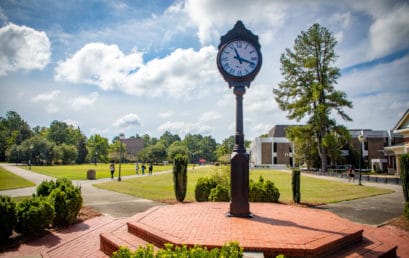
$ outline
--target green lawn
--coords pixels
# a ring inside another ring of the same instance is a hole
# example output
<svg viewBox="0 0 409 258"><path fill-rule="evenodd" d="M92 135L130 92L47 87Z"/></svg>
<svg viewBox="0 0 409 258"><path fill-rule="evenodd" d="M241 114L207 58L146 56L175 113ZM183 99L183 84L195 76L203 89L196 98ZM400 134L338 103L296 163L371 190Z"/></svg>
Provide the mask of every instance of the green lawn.
<svg viewBox="0 0 409 258"><path fill-rule="evenodd" d="M20 188L35 186L35 184L34 183L16 175L0 167L0 190L4 190Z"/></svg>
<svg viewBox="0 0 409 258"><path fill-rule="evenodd" d="M53 177L58 178L67 178L71 180L85 180L87 175L87 169L96 169L96 178L107 178L111 177L109 168L109 164L97 164L96 166L93 164L85 164L83 165L65 165L43 166L32 166L32 171L43 174ZM121 164L121 176L134 175L135 173L135 164ZM167 165L159 166L153 166L153 173L172 169L172 165ZM119 170L119 164L115 164L115 172L114 176L118 178ZM28 166L23 166L23 168L28 169ZM141 173L141 169L139 169L139 173ZM147 175L147 169L146 172Z"/></svg>
<svg viewBox="0 0 409 258"><path fill-rule="evenodd" d="M332 203L347 200L388 193L393 191L379 188L354 185L346 183L325 180L302 176L301 179L301 199L303 203L316 204ZM127 194L153 200L166 202L175 200L175 194L174 196L172 173L162 175L124 180L121 182L114 181L105 183L97 184L94 186L106 189ZM272 180L280 191L280 202L288 203L292 202L291 182L291 174L272 170L252 170L249 176L254 180L258 180L259 176L263 176L265 180L269 179ZM194 190L196 182L199 177L208 176L215 172L215 168L203 168L188 172L188 189L185 201L195 201L194 194Z"/></svg>

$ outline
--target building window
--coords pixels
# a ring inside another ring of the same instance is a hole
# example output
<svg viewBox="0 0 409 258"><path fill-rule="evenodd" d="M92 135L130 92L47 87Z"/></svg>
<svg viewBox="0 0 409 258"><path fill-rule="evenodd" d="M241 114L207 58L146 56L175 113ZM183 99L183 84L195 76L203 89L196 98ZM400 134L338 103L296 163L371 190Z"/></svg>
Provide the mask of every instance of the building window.
<svg viewBox="0 0 409 258"><path fill-rule="evenodd" d="M273 146L273 152L276 153L277 151L277 143L274 143Z"/></svg>
<svg viewBox="0 0 409 258"><path fill-rule="evenodd" d="M289 149L289 153L290 153L294 152L292 151L292 147L290 143Z"/></svg>
<svg viewBox="0 0 409 258"><path fill-rule="evenodd" d="M277 164L277 157L274 157L274 161L273 164Z"/></svg>

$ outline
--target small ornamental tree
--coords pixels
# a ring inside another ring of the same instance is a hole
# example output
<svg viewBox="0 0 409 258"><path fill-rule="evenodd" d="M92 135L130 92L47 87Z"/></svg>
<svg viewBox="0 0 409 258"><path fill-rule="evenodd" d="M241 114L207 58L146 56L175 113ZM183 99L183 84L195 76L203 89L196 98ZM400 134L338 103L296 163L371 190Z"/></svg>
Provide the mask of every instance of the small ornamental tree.
<svg viewBox="0 0 409 258"><path fill-rule="evenodd" d="M405 154L400 157L401 171L401 176L403 191L405 202L404 213L404 217L409 220L409 154Z"/></svg>
<svg viewBox="0 0 409 258"><path fill-rule="evenodd" d="M176 198L179 202L183 202L185 198L187 189L187 170L188 160L187 156L181 155L179 155L179 154L175 156L173 168L173 173L174 189Z"/></svg>
<svg viewBox="0 0 409 258"><path fill-rule="evenodd" d="M298 169L294 169L292 172L292 187L293 199L294 203L300 203L301 198L300 187L300 170Z"/></svg>

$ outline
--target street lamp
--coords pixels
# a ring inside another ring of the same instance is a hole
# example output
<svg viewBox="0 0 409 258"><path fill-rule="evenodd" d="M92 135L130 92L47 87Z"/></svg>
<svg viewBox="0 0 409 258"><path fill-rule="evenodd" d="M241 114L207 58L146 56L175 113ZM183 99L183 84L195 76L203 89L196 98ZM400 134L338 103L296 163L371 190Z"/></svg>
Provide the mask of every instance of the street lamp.
<svg viewBox="0 0 409 258"><path fill-rule="evenodd" d="M362 146L365 139L364 136L362 129L360 133L358 136L358 140L360 143L360 149L359 166L359 185L362 185L361 180L361 161L363 154L363 150Z"/></svg>
<svg viewBox="0 0 409 258"><path fill-rule="evenodd" d="M30 153L29 166L29 170L31 170L31 166L32 152L33 147L34 148L33 144L30 144L29 149L30 149Z"/></svg>
<svg viewBox="0 0 409 258"><path fill-rule="evenodd" d="M123 134L122 132L119 136L120 142L120 155L119 170L119 174L118 181L121 181L121 171L122 155L122 151L123 141L125 138L124 132Z"/></svg>

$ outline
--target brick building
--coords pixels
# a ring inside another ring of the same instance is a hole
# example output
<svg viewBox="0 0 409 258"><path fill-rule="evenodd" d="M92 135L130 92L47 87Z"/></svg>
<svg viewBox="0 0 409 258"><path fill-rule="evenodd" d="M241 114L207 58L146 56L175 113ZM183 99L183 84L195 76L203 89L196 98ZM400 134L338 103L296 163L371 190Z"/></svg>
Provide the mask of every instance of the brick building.
<svg viewBox="0 0 409 258"><path fill-rule="evenodd" d="M358 135L362 133L364 137L362 144L362 168L369 169L380 172L388 172L393 173L396 169L396 162L391 164L392 159L385 150L385 147L391 146L395 144L403 143L403 136L397 132L366 129L349 130L351 136L351 140L345 148L341 150L343 158L342 164L354 164L353 159L358 160L361 149L361 144L358 139ZM293 166L294 162L293 158L295 150L292 142L287 139L285 129L291 125L275 125L268 133L267 137L256 137L252 143L250 148L251 154L251 163L256 166L267 166L280 165Z"/></svg>

